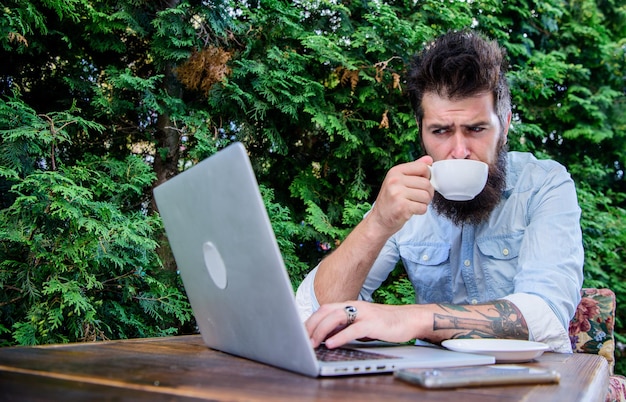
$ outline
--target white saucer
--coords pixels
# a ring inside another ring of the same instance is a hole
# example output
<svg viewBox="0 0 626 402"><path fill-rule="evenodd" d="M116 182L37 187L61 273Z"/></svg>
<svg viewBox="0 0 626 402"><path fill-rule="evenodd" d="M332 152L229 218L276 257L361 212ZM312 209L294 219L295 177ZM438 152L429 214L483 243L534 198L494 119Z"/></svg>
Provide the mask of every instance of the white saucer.
<svg viewBox="0 0 626 402"><path fill-rule="evenodd" d="M530 361L542 355L544 351L549 349L548 345L538 342L508 339L450 339L442 342L442 346L453 351L489 355L495 357L497 363L517 363Z"/></svg>

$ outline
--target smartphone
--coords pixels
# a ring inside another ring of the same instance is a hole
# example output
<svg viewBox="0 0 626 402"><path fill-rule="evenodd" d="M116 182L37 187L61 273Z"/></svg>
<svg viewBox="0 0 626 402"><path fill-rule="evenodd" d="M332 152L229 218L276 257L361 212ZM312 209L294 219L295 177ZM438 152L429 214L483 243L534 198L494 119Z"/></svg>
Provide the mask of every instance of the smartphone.
<svg viewBox="0 0 626 402"><path fill-rule="evenodd" d="M515 365L489 365L487 366L457 367L430 369L407 368L394 371L395 378L427 388L446 388L469 387L515 384L532 384L559 383L561 374L553 370Z"/></svg>

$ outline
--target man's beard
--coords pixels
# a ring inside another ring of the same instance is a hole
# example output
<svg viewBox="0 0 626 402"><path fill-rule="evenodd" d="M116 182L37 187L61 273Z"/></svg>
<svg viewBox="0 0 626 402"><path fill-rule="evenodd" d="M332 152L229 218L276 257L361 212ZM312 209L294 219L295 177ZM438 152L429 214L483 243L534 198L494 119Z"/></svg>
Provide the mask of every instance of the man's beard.
<svg viewBox="0 0 626 402"><path fill-rule="evenodd" d="M489 165L488 178L485 187L474 199L467 201L452 201L445 198L439 193L435 192L432 204L435 211L451 220L455 225L470 224L476 225L486 220L501 200L502 194L505 188L506 182L507 147L504 145L500 147L495 165Z"/></svg>

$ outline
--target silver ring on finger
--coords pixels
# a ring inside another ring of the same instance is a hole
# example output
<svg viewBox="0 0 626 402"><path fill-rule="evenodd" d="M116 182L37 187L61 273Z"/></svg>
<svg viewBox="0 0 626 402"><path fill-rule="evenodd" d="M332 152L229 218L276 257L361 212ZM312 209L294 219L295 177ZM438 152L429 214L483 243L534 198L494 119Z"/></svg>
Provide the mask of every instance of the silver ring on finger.
<svg viewBox="0 0 626 402"><path fill-rule="evenodd" d="M347 306L343 308L346 313L347 317L347 325L351 324L356 320L357 316L357 311L356 307L352 306Z"/></svg>

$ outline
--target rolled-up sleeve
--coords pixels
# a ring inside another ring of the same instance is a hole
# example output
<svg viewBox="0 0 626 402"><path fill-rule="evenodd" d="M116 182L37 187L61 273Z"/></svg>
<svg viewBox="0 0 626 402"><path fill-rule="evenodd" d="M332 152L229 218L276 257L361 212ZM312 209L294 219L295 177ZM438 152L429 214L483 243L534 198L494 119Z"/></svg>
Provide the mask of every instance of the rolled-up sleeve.
<svg viewBox="0 0 626 402"><path fill-rule="evenodd" d="M533 341L546 343L550 348L551 351L561 353L572 353L571 344L568 333L561 324L554 312L543 299L535 295L525 294L514 294L503 298L514 304L520 311L524 317L528 327L529 333L529 340Z"/></svg>

